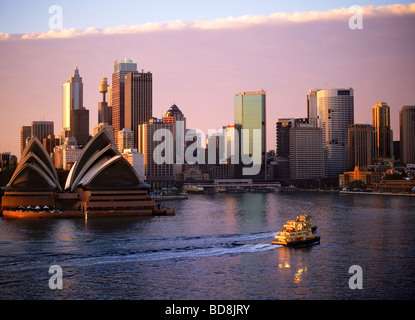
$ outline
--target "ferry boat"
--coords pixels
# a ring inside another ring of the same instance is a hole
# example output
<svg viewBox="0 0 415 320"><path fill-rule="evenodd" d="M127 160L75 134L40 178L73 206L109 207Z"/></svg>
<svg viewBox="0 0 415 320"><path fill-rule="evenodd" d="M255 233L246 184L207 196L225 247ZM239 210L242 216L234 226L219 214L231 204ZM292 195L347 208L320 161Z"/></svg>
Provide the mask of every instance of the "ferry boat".
<svg viewBox="0 0 415 320"><path fill-rule="evenodd" d="M276 235L271 243L275 245L281 245L293 247L309 245L316 244L320 242L320 236L313 234L311 220L310 216L304 214L297 216L296 220L287 221L282 230Z"/></svg>

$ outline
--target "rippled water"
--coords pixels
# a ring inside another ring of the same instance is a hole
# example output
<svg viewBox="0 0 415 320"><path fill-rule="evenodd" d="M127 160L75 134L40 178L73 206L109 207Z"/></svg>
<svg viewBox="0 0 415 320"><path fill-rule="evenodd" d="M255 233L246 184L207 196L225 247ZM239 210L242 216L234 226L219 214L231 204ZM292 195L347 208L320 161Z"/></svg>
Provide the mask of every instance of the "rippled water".
<svg viewBox="0 0 415 320"><path fill-rule="evenodd" d="M164 204L176 208L176 216L154 217L103 218L59 220L38 219L28 220L0 220L0 299L412 299L415 295L415 198L359 195L247 193L240 194L191 195L188 200L172 201ZM270 245L272 238L285 222L303 211L311 215L321 237L321 244L297 249ZM48 285L50 265L60 265L63 271L63 290L51 290ZM363 271L363 289L350 290L348 283L351 276L348 272L350 265L360 265Z"/></svg>

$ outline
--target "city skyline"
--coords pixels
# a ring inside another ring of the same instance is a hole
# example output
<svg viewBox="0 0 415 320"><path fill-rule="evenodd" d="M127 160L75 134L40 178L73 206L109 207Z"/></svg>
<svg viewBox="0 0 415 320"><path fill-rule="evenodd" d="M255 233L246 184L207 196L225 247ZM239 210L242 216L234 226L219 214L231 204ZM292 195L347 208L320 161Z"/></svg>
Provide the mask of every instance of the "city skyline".
<svg viewBox="0 0 415 320"><path fill-rule="evenodd" d="M233 123L233 97L237 92L263 90L267 91L267 151L275 149L275 119L289 117L298 118L307 117L307 90L315 88L335 88L352 87L355 92L355 123L371 123L371 108L376 103L384 100L390 107L391 122L395 140L399 140L399 111L403 105L414 105L415 93L411 89L415 80L412 53L414 48L410 30L414 26L415 4L408 6L373 8L363 15L364 27L361 31L348 28L348 20L352 15L347 8L336 13L332 11L320 12L317 18L305 13L301 22L287 19L273 20L272 15L224 21L233 25L222 24L217 20L212 20L213 28L197 28L190 24L175 28L171 26L157 31L134 31L112 35L103 33L79 35L75 32L66 32L70 36L64 38L24 39L0 35L1 60L0 65L4 71L0 77L0 83L4 89L0 94L2 120L0 146L0 152L9 151L20 157L20 127L43 119L62 124L61 86L78 64L84 84L84 105L90 112L90 132L97 124L97 105L102 100L97 89L102 77L111 79L113 59L131 58L137 59L138 70L144 69L153 73L153 115L160 118L171 104L176 104L186 115L189 128L197 128L206 132ZM32 84L22 92L21 77ZM200 110L208 110L207 117L200 117ZM243 39L250 46L238 46ZM46 64L51 69L42 73ZM59 134L60 128L55 127L55 134ZM392 44L384 49L385 43Z"/></svg>

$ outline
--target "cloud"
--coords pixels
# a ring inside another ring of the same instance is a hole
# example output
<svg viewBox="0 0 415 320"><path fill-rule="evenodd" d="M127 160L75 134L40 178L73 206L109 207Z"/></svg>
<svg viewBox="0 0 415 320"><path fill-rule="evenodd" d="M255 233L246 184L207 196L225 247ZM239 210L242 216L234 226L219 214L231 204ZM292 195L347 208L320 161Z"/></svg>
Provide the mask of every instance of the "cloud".
<svg viewBox="0 0 415 320"><path fill-rule="evenodd" d="M287 12L277 12L266 16L262 15L246 15L238 17L234 17L220 18L212 20L204 20L184 21L180 20L158 23L150 23L128 26L124 25L115 27L100 29L94 27L90 27L86 29L75 29L75 28L56 30L51 30L47 32L37 32L21 34L16 34L0 33L0 41L16 39L61 39L74 38L95 35L113 35L149 33L153 32L187 30L185 29L208 30L237 29L258 25L286 23L303 23L315 21L334 20L346 20L350 18L353 13L347 8L342 8L325 11L317 11L286 13ZM371 5L363 7L363 18L374 17L410 15L415 15L415 3L409 4L398 4L379 6L375 6Z"/></svg>

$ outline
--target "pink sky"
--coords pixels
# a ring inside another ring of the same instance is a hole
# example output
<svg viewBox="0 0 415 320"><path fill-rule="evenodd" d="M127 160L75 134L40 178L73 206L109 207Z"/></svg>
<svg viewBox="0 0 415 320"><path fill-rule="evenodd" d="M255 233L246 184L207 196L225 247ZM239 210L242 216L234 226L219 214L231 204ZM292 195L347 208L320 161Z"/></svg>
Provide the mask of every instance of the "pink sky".
<svg viewBox="0 0 415 320"><path fill-rule="evenodd" d="M187 127L206 131L233 123L233 99L235 94L242 91L254 91L263 89L267 91L267 149L275 149L275 119L286 117L306 117L306 94L308 89L319 88L353 87L355 95L355 123L371 123L371 108L378 101L388 102L390 108L395 140L399 139L399 111L403 105L415 105L415 4L404 6L364 7L363 30L351 30L347 23L352 14L346 9L331 11L222 19L200 22L177 22L107 29L68 30L40 34L14 35L0 34L0 152L9 151L20 157L20 127L36 120L50 120L55 122L55 134L60 133L62 118L62 83L71 76L77 60L84 85L84 106L90 110L90 133L97 124L97 105L101 98L98 88L102 76L111 79L114 60L128 56L137 60L139 68L153 73L153 115L160 118L174 102L187 117Z"/></svg>

